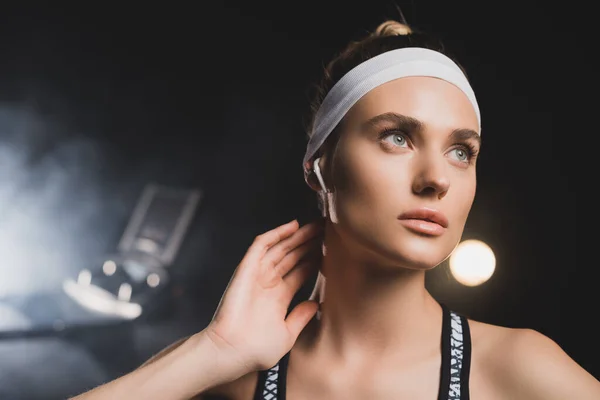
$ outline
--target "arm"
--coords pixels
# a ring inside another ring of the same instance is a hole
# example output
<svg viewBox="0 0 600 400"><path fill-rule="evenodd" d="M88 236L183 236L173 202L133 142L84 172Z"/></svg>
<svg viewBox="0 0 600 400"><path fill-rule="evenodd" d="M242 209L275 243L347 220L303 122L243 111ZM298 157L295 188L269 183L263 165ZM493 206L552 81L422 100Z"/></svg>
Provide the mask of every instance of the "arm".
<svg viewBox="0 0 600 400"><path fill-rule="evenodd" d="M183 338L171 344L150 358L141 365L140 368L142 368L162 358L168 354L172 352L186 342L190 337L190 336Z"/></svg>
<svg viewBox="0 0 600 400"><path fill-rule="evenodd" d="M236 269L221 299L211 322L202 332L175 343L132 372L70 400L94 400L131 398L156 399L189 399L195 396L222 393L245 396L246 390L256 379L255 371L271 367L291 349L298 336L317 311L318 305L312 301L305 301L297 305L288 315L290 301L314 269L318 268L321 255L319 241L313 240L322 233L322 220L300 227L295 220L256 237L243 259Z"/></svg>
<svg viewBox="0 0 600 400"><path fill-rule="evenodd" d="M541 400L563 400L570 399L587 400L600 399L600 382L565 353L560 346L551 339L534 330L528 329L518 329L511 334L506 344L505 354L502 358L504 372L501 385L509 391L508 398L514 399Z"/></svg>
<svg viewBox="0 0 600 400"><path fill-rule="evenodd" d="M246 398L253 393L257 383L258 377L257 372L251 372L251 373L244 375L238 379L231 382L227 382L213 386L192 398L189 400L202 400L217 399L221 400L226 399L241 399ZM190 337L188 336L177 341L165 348L142 364L141 368L159 360L179 347L187 341Z"/></svg>
<svg viewBox="0 0 600 400"><path fill-rule="evenodd" d="M165 399L189 399L211 388L236 378L236 372L234 366L222 354L203 330L197 334L179 341L170 346L146 362L139 368L128 374L71 399L72 400L98 400L122 398Z"/></svg>

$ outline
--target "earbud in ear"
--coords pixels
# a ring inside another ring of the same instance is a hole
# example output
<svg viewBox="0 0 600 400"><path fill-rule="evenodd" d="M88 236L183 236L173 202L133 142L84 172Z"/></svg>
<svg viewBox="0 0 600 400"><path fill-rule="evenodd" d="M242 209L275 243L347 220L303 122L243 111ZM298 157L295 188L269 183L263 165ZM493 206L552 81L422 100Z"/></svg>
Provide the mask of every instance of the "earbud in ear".
<svg viewBox="0 0 600 400"><path fill-rule="evenodd" d="M316 158L313 163L313 169L315 173L323 191L327 192L327 189L321 174L320 168L319 164L320 158Z"/></svg>

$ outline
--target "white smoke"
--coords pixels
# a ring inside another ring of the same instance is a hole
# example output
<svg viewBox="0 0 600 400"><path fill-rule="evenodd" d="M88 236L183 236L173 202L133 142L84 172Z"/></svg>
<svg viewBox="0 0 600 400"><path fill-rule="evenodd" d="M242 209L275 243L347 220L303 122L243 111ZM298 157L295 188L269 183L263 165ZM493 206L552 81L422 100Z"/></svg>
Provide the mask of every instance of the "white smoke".
<svg viewBox="0 0 600 400"><path fill-rule="evenodd" d="M106 194L100 187L98 177L104 162L98 143L88 139L61 139L69 136L60 134L61 127L54 122L46 121L32 109L14 106L0 107L0 297L37 291L51 290L60 286L65 276L90 261L90 254L102 247L100 236L103 227L93 226L100 219Z"/></svg>

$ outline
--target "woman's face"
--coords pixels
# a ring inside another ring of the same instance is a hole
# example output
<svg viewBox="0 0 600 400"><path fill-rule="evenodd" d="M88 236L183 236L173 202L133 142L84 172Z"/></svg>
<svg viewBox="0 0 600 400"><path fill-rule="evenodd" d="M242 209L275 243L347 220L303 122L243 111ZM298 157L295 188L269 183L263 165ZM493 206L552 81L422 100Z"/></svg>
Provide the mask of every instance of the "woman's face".
<svg viewBox="0 0 600 400"><path fill-rule="evenodd" d="M400 265L411 269L430 269L446 259L460 240L476 192L476 155L480 146L476 113L465 94L455 86L440 79L425 77L407 77L388 82L369 92L349 110L340 125L341 133L332 161L324 156L319 164L326 172L325 182L332 193L330 198L329 213L336 234L351 248L366 252L386 264Z"/></svg>

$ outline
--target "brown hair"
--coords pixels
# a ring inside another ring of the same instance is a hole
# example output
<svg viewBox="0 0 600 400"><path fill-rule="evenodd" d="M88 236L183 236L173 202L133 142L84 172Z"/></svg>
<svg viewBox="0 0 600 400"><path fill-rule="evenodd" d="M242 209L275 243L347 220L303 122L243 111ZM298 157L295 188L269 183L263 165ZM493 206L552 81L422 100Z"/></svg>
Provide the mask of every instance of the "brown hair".
<svg viewBox="0 0 600 400"><path fill-rule="evenodd" d="M366 60L391 50L409 47L416 47L427 48L444 54L451 58L453 58L446 50L441 41L432 35L417 31L407 24L392 20L386 20L380 24L370 33L365 37L357 41L352 41L326 65L321 81L314 88L314 95L312 96L310 114L307 132L309 139L311 134L315 116L324 98L334 85L349 71ZM328 137L313 159L327 154L331 162L327 169L331 172L336 147L339 137L339 124ZM324 200L320 197L319 206L322 210ZM306 179L315 179L313 172ZM325 182L328 173L324 170Z"/></svg>

